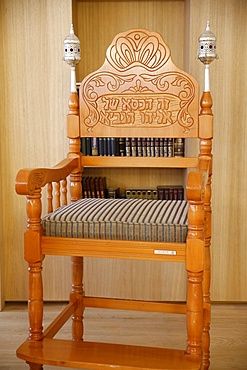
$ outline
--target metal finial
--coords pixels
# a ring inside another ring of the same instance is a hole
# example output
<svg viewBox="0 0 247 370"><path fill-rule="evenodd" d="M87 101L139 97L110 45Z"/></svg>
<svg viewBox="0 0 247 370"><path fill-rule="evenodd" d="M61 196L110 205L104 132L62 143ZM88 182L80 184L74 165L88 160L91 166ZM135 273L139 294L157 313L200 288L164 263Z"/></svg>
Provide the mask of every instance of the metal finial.
<svg viewBox="0 0 247 370"><path fill-rule="evenodd" d="M74 29L73 24L71 24L70 33L66 38L64 41L64 55L63 60L69 65L73 67L75 67L80 61L81 60L80 55L80 42L76 35L74 33Z"/></svg>
<svg viewBox="0 0 247 370"><path fill-rule="evenodd" d="M75 92L77 91L76 84L76 74L75 69L76 65L80 62L81 58L80 57L80 43L79 39L75 36L73 24L71 24L70 33L66 38L64 41L64 55L63 60L70 66L71 70L71 92Z"/></svg>
<svg viewBox="0 0 247 370"><path fill-rule="evenodd" d="M197 57L203 64L210 64L214 59L218 59L218 56L216 52L216 38L214 34L210 31L210 22L208 21L207 20L205 32L199 37L198 42L199 40L199 45Z"/></svg>
<svg viewBox="0 0 247 370"><path fill-rule="evenodd" d="M197 55L197 59L198 59L204 64L205 68L205 72L204 89L205 92L209 92L210 90L209 66L209 65L214 59L218 59L218 56L216 52L216 38L214 34L210 31L210 24L207 20L205 32L199 37L199 46Z"/></svg>

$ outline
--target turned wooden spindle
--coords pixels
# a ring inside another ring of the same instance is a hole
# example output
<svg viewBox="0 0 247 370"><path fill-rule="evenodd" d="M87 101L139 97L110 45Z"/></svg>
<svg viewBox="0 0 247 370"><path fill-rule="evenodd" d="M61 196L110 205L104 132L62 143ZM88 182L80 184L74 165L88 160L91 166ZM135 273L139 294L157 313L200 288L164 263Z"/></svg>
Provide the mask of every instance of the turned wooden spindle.
<svg viewBox="0 0 247 370"><path fill-rule="evenodd" d="M67 205L67 179L65 179L61 181L61 204L62 206Z"/></svg>
<svg viewBox="0 0 247 370"><path fill-rule="evenodd" d="M60 182L56 182L55 185L55 195L54 193L55 197L54 197L55 199L55 209L59 208L60 206Z"/></svg>
<svg viewBox="0 0 247 370"><path fill-rule="evenodd" d="M83 303L83 295L84 295L82 282L83 276L83 257L71 257L72 271L72 288L70 296L70 302L77 302L76 308L72 316L72 337L73 341L81 341L83 338L83 314L84 310ZM68 125L69 148L69 152L68 156L76 155L80 156L80 147L79 124L79 106L78 95L76 92L72 92L70 96L69 102ZM82 173L80 169L79 171L73 172L70 176L70 199L72 203L82 198Z"/></svg>
<svg viewBox="0 0 247 370"><path fill-rule="evenodd" d="M51 213L53 210L53 187L51 182L47 184L47 213Z"/></svg>
<svg viewBox="0 0 247 370"><path fill-rule="evenodd" d="M83 276L83 257L71 257L72 269L72 288L70 296L70 302L77 302L76 308L72 316L72 339L75 341L79 341L83 339L83 314L84 310L83 303L83 298L84 294L82 282Z"/></svg>
<svg viewBox="0 0 247 370"><path fill-rule="evenodd" d="M211 193L212 171L212 149L213 129L212 100L210 92L203 92L201 100L200 123L204 125L203 133L200 138L200 151L199 158L208 158L209 161L208 178L204 195L204 201L205 223L204 231L205 237L205 256L203 280L203 301L204 313L203 334L202 338L203 346L203 369L206 370L210 367L210 332L211 312L210 291L211 269L211 259L210 255L211 237L211 216L212 212L211 205Z"/></svg>
<svg viewBox="0 0 247 370"><path fill-rule="evenodd" d="M40 253L40 238L42 234L41 225L41 189L36 189L33 195L27 195L27 230L25 233L25 259L28 263L29 267L28 269L29 273L29 297L28 302L29 310L29 321L30 325L29 330L29 340L34 341L39 341L43 339L43 328L42 324L43 318L43 295L42 272L42 263L43 257Z"/></svg>
<svg viewBox="0 0 247 370"><path fill-rule="evenodd" d="M67 117L68 121L68 126L69 148L69 152L68 156L76 155L80 156L80 147L79 124L79 108L78 93L72 92L70 96L69 103L69 112ZM82 179L82 171L78 171L74 172L70 175L70 200L73 202L79 199L81 199L82 195L82 187L81 183Z"/></svg>
<svg viewBox="0 0 247 370"><path fill-rule="evenodd" d="M203 226L204 218L204 205L200 195L201 191L200 188L195 187L193 190L193 182L190 184L188 180L188 185L192 187L187 187L187 197L189 201L188 218L188 228L186 258L186 264L188 284L187 293L187 333L188 337L187 342L187 354L200 355L202 354L202 339L203 317L203 293L202 289L203 273L204 263L203 265L204 243L204 230ZM191 172L190 177L192 180L198 180L198 173L192 174ZM190 194L194 194L193 199Z"/></svg>

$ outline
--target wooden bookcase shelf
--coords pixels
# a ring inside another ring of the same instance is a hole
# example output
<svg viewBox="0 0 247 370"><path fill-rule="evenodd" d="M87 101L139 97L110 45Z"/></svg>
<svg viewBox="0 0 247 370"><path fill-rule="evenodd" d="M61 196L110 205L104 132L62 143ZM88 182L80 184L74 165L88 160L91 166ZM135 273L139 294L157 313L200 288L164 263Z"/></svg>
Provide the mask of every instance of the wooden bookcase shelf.
<svg viewBox="0 0 247 370"><path fill-rule="evenodd" d="M130 167L130 162L132 162L131 167L142 168L156 167L157 168L193 168L197 167L198 158L194 157L180 157L182 158L174 157L167 158L161 157L121 157L117 156L115 157L105 156L101 157L97 156L82 156L82 165L85 167L126 167L124 168Z"/></svg>

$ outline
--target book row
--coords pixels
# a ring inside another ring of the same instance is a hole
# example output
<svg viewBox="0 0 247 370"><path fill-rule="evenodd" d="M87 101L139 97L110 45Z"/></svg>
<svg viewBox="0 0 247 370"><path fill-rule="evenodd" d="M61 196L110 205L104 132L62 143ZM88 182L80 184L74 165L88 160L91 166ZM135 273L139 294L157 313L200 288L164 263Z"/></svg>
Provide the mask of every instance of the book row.
<svg viewBox="0 0 247 370"><path fill-rule="evenodd" d="M184 138L105 138L101 137L97 138L82 137L81 140L81 151L84 155L89 156L124 156L157 157L184 157Z"/></svg>
<svg viewBox="0 0 247 370"><path fill-rule="evenodd" d="M84 177L82 181L82 190L83 198L125 198L129 199L131 198L136 199L177 200L184 200L184 190L182 186L170 186L172 185L164 186L159 186L152 188L126 188L125 193L120 195L120 188L107 188L106 183L106 177Z"/></svg>

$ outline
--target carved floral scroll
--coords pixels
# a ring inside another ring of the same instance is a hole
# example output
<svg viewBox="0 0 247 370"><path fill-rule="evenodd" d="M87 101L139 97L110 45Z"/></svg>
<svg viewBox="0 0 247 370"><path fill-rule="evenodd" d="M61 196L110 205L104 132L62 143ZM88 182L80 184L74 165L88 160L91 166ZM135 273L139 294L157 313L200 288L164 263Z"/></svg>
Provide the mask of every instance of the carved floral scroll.
<svg viewBox="0 0 247 370"><path fill-rule="evenodd" d="M105 63L99 70L93 73L81 83L81 112L82 122L88 134L94 134L94 129L100 125L110 128L164 128L176 125L180 127L183 134L189 136L191 128L197 125L197 115L193 114L193 106L198 106L197 95L197 85L192 77L175 67L170 58L170 50L159 35L142 30L135 30L117 37L110 46L107 51Z"/></svg>

